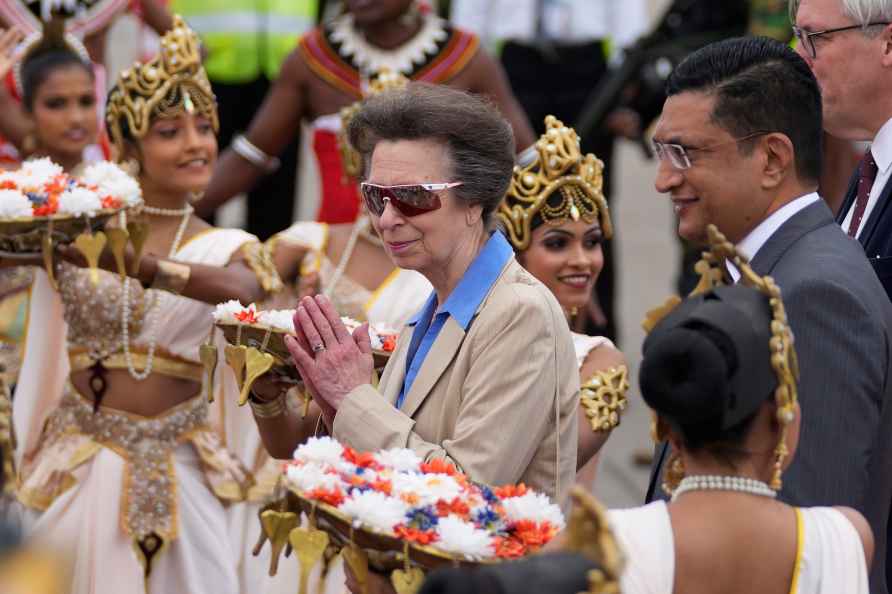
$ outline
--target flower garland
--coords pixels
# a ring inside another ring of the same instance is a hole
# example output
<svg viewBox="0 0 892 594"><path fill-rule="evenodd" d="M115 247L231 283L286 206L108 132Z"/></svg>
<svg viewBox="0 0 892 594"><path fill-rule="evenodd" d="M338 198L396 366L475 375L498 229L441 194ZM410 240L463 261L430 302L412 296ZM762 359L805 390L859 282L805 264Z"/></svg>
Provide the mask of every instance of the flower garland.
<svg viewBox="0 0 892 594"><path fill-rule="evenodd" d="M243 305L238 301L233 300L217 305L212 317L216 323L231 324L239 324L267 328L292 334L296 331L293 322L294 310L266 310L258 311L255 304ZM395 350L398 333L392 329L369 325L369 332L372 350L391 353ZM341 317L342 321L351 333L362 324L352 318Z"/></svg>
<svg viewBox="0 0 892 594"><path fill-rule="evenodd" d="M537 551L566 526L561 510L544 495L527 488L523 484L492 488L475 483L449 463L438 459L426 463L409 449L392 449L371 453L359 453L329 437L313 437L295 450L293 460L283 463L285 485L306 499L334 507L357 527L396 537L411 544L429 546L463 560L476 561L517 558Z"/></svg>
<svg viewBox="0 0 892 594"><path fill-rule="evenodd" d="M88 167L80 178L75 178L64 172L63 168L46 157L27 161L17 170L0 173L0 219L13 219L20 220L38 217L66 217L95 216L101 211L134 207L141 203L141 191L138 183L115 164L108 162L99 162Z"/></svg>

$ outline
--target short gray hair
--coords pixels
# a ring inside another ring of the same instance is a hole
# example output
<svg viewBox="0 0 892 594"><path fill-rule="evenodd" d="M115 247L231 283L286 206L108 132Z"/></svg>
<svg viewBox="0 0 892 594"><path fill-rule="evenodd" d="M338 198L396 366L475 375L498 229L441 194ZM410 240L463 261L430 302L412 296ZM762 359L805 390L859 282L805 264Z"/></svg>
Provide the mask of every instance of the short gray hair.
<svg viewBox="0 0 892 594"><path fill-rule="evenodd" d="M429 139L442 142L446 147L451 163L453 179L436 181L461 181L462 185L453 189L454 195L468 204L482 206L484 224L489 227L493 215L508 189L514 164L514 139L511 126L492 103L478 96L444 86L424 83L411 83L404 88L387 91L366 99L349 124L347 132L349 141L361 155L364 169L363 176L367 175L373 151L379 141L418 140Z"/></svg>
<svg viewBox="0 0 892 594"><path fill-rule="evenodd" d="M873 22L892 22L892 0L839 0L843 14L851 19L855 23L863 26L865 32L874 32L878 29L866 26ZM796 21L796 14L801 3L801 0L789 0L790 19L794 24Z"/></svg>

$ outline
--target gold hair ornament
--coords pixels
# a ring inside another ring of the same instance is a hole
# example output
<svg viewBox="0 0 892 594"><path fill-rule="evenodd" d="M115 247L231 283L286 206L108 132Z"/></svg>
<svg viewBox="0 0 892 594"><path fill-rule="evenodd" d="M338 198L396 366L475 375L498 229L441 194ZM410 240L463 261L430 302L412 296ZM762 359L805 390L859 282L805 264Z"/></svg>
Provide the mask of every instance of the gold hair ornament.
<svg viewBox="0 0 892 594"><path fill-rule="evenodd" d="M503 224L510 240L516 249L525 251L530 245L534 216L539 215L545 223L556 226L568 221L599 222L604 238L609 239L613 234L607 203L603 193L603 163L592 154L582 155L577 132L549 114L545 119L546 131L535 144L520 155L514 168L510 186L496 214ZM558 191L561 199L557 205L551 198Z"/></svg>
<svg viewBox="0 0 892 594"><path fill-rule="evenodd" d="M731 284L728 278L727 265L731 263L740 273L739 284L755 289L768 297L772 312L771 337L768 346L771 352L771 364L779 383L775 391L776 417L781 429L779 441L774 451L773 473L769 487L774 490L780 490L782 483L781 478L784 460L789 453L786 446L786 437L789 426L794 421L798 390L797 385L799 372L792 331L789 326L779 287L770 276L760 276L753 271L748 261L714 225L708 225L708 248L694 268L701 278L690 296L706 293L718 286ZM650 332L681 300L677 297L671 297L665 304L649 312L642 324L646 332Z"/></svg>
<svg viewBox="0 0 892 594"><path fill-rule="evenodd" d="M628 370L624 364L604 370L600 370L581 386L580 393L581 403L594 431L610 431L620 424L620 414L625 408L627 404L626 394L630 386L628 379Z"/></svg>
<svg viewBox="0 0 892 594"><path fill-rule="evenodd" d="M362 163L361 156L350 143L346 133L349 123L362 107L362 101L358 101L340 110L341 127L337 135L338 146L341 156L343 170L346 176L356 179L360 176L362 169ZM404 75L383 67L369 82L369 86L366 98L391 90L405 88L410 81Z"/></svg>
<svg viewBox="0 0 892 594"><path fill-rule="evenodd" d="M161 53L146 64L135 63L133 67L122 72L109 95L106 111L106 121L111 139L117 151L117 158L122 159L124 154L125 127L134 138L143 138L148 131L153 117L172 117L184 113L198 113L210 119L215 133L220 129L215 98L201 61L199 38L185 23L180 16L174 16L174 27L161 38Z"/></svg>
<svg viewBox="0 0 892 594"><path fill-rule="evenodd" d="M22 76L22 67L31 55L45 46L49 46L60 51L67 51L75 55L89 67L92 63L88 52L83 44L75 35L65 32L65 19L54 15L52 19L43 23L43 30L30 33L21 43L13 67L13 81L19 96L24 96L24 82Z"/></svg>

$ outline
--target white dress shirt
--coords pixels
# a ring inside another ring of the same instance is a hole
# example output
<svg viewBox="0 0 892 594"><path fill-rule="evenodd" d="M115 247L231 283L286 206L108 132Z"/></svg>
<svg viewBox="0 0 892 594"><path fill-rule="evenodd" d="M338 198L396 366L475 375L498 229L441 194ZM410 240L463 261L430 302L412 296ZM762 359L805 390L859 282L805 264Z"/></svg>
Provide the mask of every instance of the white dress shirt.
<svg viewBox="0 0 892 594"><path fill-rule="evenodd" d="M881 128L871 145L870 150L878 168L877 175L871 190L863 217L856 233L856 238L861 234L887 183L892 175L892 119L889 119ZM855 208L855 202L853 202L842 224L843 229L847 234Z"/></svg>
<svg viewBox="0 0 892 594"><path fill-rule="evenodd" d="M775 232L787 221L802 210L820 199L820 197L816 192L812 192L789 202L770 215L758 225L743 239L736 246L739 252L749 260L753 258ZM735 283L739 280L740 272L729 262L728 269Z"/></svg>

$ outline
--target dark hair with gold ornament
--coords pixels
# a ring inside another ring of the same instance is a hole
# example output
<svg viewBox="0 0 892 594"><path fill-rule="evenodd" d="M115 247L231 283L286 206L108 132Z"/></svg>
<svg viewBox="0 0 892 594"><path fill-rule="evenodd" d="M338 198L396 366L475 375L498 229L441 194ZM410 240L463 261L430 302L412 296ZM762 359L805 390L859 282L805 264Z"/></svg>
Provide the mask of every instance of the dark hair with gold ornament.
<svg viewBox="0 0 892 594"><path fill-rule="evenodd" d="M350 144L347 132L350 122L359 111L364 101L358 101L340 110L341 127L337 135L338 147L341 155L343 170L346 175L356 180L362 175L362 155ZM370 81L366 97L371 97L392 89L403 89L411 81L401 73L385 68L377 73Z"/></svg>
<svg viewBox="0 0 892 594"><path fill-rule="evenodd" d="M197 113L210 119L215 133L220 129L215 97L201 61L199 38L179 16L174 16L174 27L161 38L161 53L146 64L136 64L131 68L123 71L109 94L106 109L106 120L111 139L117 151L117 158L122 160L126 141L144 137L155 119L161 117L174 117L183 113Z"/></svg>
<svg viewBox="0 0 892 594"><path fill-rule="evenodd" d="M798 363L780 289L770 276L761 277L754 272L746 259L714 226L707 227L709 247L695 267L701 281L684 302L676 296L649 313L643 325L649 335L645 343L640 378L642 396L655 412L654 436L657 441L666 441L669 426L679 431L689 446L695 449L740 441L748 432L752 420L765 399L773 396L781 436L774 452L771 489L780 490L784 459L787 455L786 433L794 418L797 399ZM670 494L685 473L681 460L675 451L669 462L663 488ZM734 285L729 277L728 263L740 271L740 280Z"/></svg>
<svg viewBox="0 0 892 594"><path fill-rule="evenodd" d="M608 239L613 235L607 203L603 193L603 163L592 154L582 155L578 133L550 114L545 120L546 131L535 144L521 153L514 168L510 186L497 212L498 219L516 250L523 251L529 247L533 230L543 223L556 226L571 220L583 220L588 223L599 222L603 236Z"/></svg>

